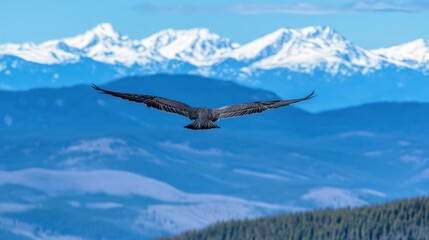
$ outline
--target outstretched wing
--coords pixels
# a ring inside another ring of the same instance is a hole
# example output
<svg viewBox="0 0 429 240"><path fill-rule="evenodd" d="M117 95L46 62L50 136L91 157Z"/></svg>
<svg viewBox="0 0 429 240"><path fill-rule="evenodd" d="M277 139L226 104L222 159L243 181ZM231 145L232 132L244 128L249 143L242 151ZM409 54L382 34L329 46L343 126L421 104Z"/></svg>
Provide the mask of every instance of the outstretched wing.
<svg viewBox="0 0 429 240"><path fill-rule="evenodd" d="M189 117L192 107L188 105L181 102L176 101L160 97L147 95L125 93L105 90L93 84L92 87L97 90L103 93L107 94L124 99L136 102L143 103L150 107L156 108L162 111L179 114L184 116Z"/></svg>
<svg viewBox="0 0 429 240"><path fill-rule="evenodd" d="M316 96L314 91L307 96L303 98L287 100L262 101L258 102L254 102L242 104L227 106L215 109L215 110L219 115L219 119L229 118L242 116L256 113L260 113L264 111L281 107L286 106L298 102L310 99Z"/></svg>

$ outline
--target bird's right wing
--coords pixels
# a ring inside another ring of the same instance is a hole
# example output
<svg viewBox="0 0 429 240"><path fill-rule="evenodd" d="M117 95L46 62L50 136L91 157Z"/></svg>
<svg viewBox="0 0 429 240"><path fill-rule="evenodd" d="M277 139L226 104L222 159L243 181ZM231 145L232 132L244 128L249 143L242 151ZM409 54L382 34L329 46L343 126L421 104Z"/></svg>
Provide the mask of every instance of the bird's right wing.
<svg viewBox="0 0 429 240"><path fill-rule="evenodd" d="M105 90L93 84L92 87L97 90L103 93L131 101L142 103L146 104L148 107L152 107L160 110L172 113L179 114L184 116L189 117L191 113L192 107L184 103L177 101L172 100L165 98L154 96L138 94L134 94L118 92L113 91Z"/></svg>
<svg viewBox="0 0 429 240"><path fill-rule="evenodd" d="M236 117L257 113L260 113L264 111L281 107L286 106L298 102L310 99L316 96L314 91L307 96L303 98L287 100L278 100L270 101L252 102L243 104L239 104L228 106L223 107L215 109L219 116L219 121L220 119Z"/></svg>

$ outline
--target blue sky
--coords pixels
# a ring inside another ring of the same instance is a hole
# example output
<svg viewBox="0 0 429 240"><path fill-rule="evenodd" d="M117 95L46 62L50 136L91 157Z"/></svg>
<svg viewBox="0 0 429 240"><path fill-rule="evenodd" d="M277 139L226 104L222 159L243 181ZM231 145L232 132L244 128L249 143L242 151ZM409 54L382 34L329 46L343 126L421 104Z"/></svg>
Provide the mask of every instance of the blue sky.
<svg viewBox="0 0 429 240"><path fill-rule="evenodd" d="M76 0L72 1L60 0L5 0L0 2L0 43L13 42L19 43L29 41L40 42L51 39L71 36L83 32L101 22L110 22L118 32L129 35L133 38L142 38L166 28L186 29L196 27L206 27L219 34L230 38L235 41L243 43L264 35L282 27L288 27L297 28L318 25L329 25L357 44L366 48L374 48L393 45L420 38L429 39L429 1L334 1L308 0L304 1L256 0L220 0L203 3L196 0L173 1L169 0L148 1L136 0L107 0L103 1L87 0Z"/></svg>

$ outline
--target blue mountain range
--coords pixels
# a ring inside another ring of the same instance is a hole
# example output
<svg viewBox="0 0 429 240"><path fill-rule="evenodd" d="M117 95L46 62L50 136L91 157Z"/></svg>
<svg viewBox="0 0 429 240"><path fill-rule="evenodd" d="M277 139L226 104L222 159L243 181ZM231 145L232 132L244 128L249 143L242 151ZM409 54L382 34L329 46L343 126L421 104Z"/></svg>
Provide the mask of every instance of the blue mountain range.
<svg viewBox="0 0 429 240"><path fill-rule="evenodd" d="M308 27L300 29L290 29L282 28L245 44L240 44L203 28L184 30L167 29L142 39L132 39L126 35L117 33L109 23L103 23L83 33L73 37L51 40L38 44L32 43L14 44L10 43L0 45L0 89L9 90L25 90L42 87L55 87L72 86L78 84L105 83L119 77L141 75L151 75L160 73L177 74L189 74L233 81L248 86L269 90L284 98L296 93L305 94L308 88L319 90L319 100L317 104L309 103L304 108L311 111L317 111L342 108L366 103L384 101L417 101L428 102L428 93L429 45L428 41L421 39L395 46L378 49L365 49L355 44L330 27Z"/></svg>
<svg viewBox="0 0 429 240"><path fill-rule="evenodd" d="M87 83L68 87L31 89L23 91L0 91L0 235L10 239L62 238L79 239L147 239L203 227L220 220L250 218L264 215L318 208L356 206L427 194L429 172L428 133L429 104L414 102L383 102L315 113L299 109L319 104L319 97L292 106L245 117L219 121L220 129L204 131L191 131L182 127L189 123L189 119L148 108L144 105L97 93ZM188 75L160 75L129 77L103 84L102 87L110 90L157 95L185 102L194 106L218 107L243 102L280 99L274 92L242 86L234 82ZM312 88L302 88L302 93L289 93L288 98L304 97Z"/></svg>

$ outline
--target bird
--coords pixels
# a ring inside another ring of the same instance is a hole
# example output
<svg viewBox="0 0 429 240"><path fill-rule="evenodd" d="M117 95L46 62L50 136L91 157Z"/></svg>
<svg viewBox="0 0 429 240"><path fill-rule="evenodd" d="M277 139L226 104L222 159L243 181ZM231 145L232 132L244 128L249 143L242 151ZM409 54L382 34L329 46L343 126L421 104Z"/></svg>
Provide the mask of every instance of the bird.
<svg viewBox="0 0 429 240"><path fill-rule="evenodd" d="M117 92L103 89L94 84L91 86L96 90L102 93L107 94L134 102L143 103L149 107L155 108L159 110L184 116L194 121L190 124L184 127L193 130L205 130L215 128L221 128L213 122L215 122L223 119L237 117L264 112L264 111L286 106L299 102L310 99L316 96L315 91L313 91L305 97L296 99L285 100L260 101L231 105L218 108L208 108L204 107L200 108L193 107L184 103L177 101L161 97L148 95Z"/></svg>

